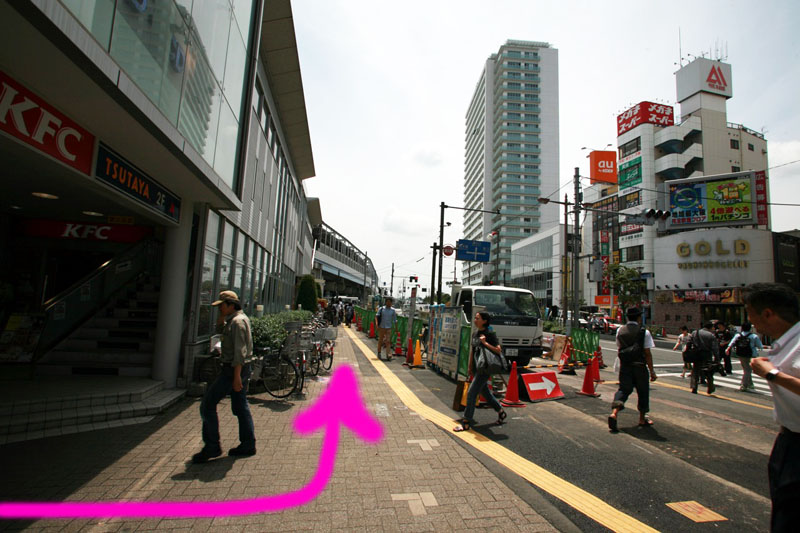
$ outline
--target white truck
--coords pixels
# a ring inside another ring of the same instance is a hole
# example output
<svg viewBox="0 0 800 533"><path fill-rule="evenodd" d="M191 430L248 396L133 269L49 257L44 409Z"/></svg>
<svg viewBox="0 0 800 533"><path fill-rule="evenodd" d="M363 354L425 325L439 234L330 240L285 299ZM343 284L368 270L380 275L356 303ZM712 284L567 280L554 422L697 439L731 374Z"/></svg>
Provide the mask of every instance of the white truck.
<svg viewBox="0 0 800 533"><path fill-rule="evenodd" d="M453 285L450 306L461 306L466 320L471 323L474 316L473 306L485 309L491 316L491 326L499 338L504 354L509 362L516 361L518 366L526 366L532 357L540 357L543 349L542 344L543 329L541 313L536 299L531 291L524 289L494 285L486 286L461 286Z"/></svg>

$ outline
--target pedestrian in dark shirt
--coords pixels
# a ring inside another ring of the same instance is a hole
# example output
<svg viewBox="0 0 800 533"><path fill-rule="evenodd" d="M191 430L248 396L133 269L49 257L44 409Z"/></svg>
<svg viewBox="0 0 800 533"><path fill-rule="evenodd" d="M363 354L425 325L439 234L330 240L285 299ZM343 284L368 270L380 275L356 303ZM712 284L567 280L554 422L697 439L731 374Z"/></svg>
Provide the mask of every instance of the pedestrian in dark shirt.
<svg viewBox="0 0 800 533"><path fill-rule="evenodd" d="M732 368L731 357L727 352L727 348L733 336L727 327L725 323L720 321L715 324L716 332L715 332L718 342L718 359L714 360L717 364L720 360L724 361L724 366L720 373L724 376L727 374L732 374Z"/></svg>
<svg viewBox="0 0 800 533"><path fill-rule="evenodd" d="M705 377L707 388L707 393L711 394L716 390L713 382L714 362L718 360L719 356L719 344L717 338L712 330L713 326L710 321L703 324L702 328L694 331L691 336L701 351L701 355L700 359L692 364L692 371L690 383L691 387L691 392L696 394L698 386L701 376Z"/></svg>

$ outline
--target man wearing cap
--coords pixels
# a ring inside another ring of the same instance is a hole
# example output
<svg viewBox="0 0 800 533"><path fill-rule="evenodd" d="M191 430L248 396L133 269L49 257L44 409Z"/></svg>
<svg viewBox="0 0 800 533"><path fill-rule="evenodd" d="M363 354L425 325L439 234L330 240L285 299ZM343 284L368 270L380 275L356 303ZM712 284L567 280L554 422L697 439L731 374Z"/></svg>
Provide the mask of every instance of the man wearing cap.
<svg viewBox="0 0 800 533"><path fill-rule="evenodd" d="M385 300L385 306L380 309L376 315L375 319L378 327L378 348L377 355L379 360L381 357L381 351L384 346L386 350L387 361L392 360L391 334L391 330L397 321L397 316L396 312L392 307L392 298L387 297Z"/></svg>
<svg viewBox="0 0 800 533"><path fill-rule="evenodd" d="M614 397L611 414L608 418L609 429L613 432L618 431L617 414L624 409L624 404L635 387L638 396L639 426L649 427L652 423L648 415L649 409L649 381L657 380L653 365L651 350L655 345L650 332L640 325L642 311L634 307L626 310L627 324L617 330L616 339L617 347L620 354L619 361L619 388Z"/></svg>
<svg viewBox="0 0 800 533"><path fill-rule="evenodd" d="M217 405L225 396L230 395L232 412L238 418L240 445L229 450L230 456L253 456L256 452L254 426L246 396L248 382L252 372L253 343L249 318L243 313L237 293L231 291L223 291L212 305L220 308L216 326L216 333L221 334L221 352L222 372L209 387L201 403L203 449L192 457L193 463L203 463L222 454L217 411Z"/></svg>

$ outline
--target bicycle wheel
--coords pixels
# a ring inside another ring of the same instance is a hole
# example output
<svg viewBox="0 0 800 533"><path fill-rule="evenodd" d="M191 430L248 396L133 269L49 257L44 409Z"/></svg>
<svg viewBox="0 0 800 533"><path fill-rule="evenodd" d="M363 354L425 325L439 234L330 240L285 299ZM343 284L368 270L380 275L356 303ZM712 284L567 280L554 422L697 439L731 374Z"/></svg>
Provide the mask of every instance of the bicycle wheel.
<svg viewBox="0 0 800 533"><path fill-rule="evenodd" d="M309 368L311 375L316 376L318 375L320 368L321 356L320 352L318 348L314 348L311 355L309 359Z"/></svg>
<svg viewBox="0 0 800 533"><path fill-rule="evenodd" d="M289 396L296 390L299 380L299 372L296 366L288 357L281 356L265 362L262 368L261 377L267 392L272 396L278 398L284 398Z"/></svg>
<svg viewBox="0 0 800 533"><path fill-rule="evenodd" d="M327 342L325 346L322 348L320 358L321 356L321 365L324 370L328 371L332 368L333 354L333 342Z"/></svg>

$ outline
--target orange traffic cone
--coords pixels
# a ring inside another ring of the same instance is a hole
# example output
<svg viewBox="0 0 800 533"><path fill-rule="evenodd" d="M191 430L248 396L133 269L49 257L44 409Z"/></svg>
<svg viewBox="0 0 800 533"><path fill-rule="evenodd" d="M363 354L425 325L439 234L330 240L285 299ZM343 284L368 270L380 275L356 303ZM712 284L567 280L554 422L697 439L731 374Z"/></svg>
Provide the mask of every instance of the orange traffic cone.
<svg viewBox="0 0 800 533"><path fill-rule="evenodd" d="M590 362L593 374L593 381L596 383L602 383L605 381L601 379L599 372L600 368L599 362L600 360L596 351L590 360Z"/></svg>
<svg viewBox="0 0 800 533"><path fill-rule="evenodd" d="M369 338L375 338L375 331L374 322L370 322L369 334Z"/></svg>
<svg viewBox="0 0 800 533"><path fill-rule="evenodd" d="M519 391L517 373L517 363L514 361L511 369L507 386L506 395L500 402L504 407L525 407L524 403L519 401Z"/></svg>
<svg viewBox="0 0 800 533"><path fill-rule="evenodd" d="M582 390L577 393L586 396L600 397L600 394L596 393L594 387L594 368L597 363L596 359L592 358L590 365L586 370L582 388ZM599 376L599 368L597 372Z"/></svg>
<svg viewBox="0 0 800 533"><path fill-rule="evenodd" d="M420 341L417 339L414 353L413 364L410 366L413 368L425 368L422 362L421 355Z"/></svg>
<svg viewBox="0 0 800 533"><path fill-rule="evenodd" d="M604 363L602 353L602 348L599 344L598 347L595 353L596 353L596 357L598 358L598 368L606 368L607 365Z"/></svg>
<svg viewBox="0 0 800 533"><path fill-rule="evenodd" d="M394 355L398 356L402 355L402 344L400 332L398 330L397 335L397 340L395 348Z"/></svg>
<svg viewBox="0 0 800 533"><path fill-rule="evenodd" d="M573 350L570 336L567 338L566 344L559 361L558 366L558 374L564 374L575 375L575 370L571 367L566 366L573 358Z"/></svg>

